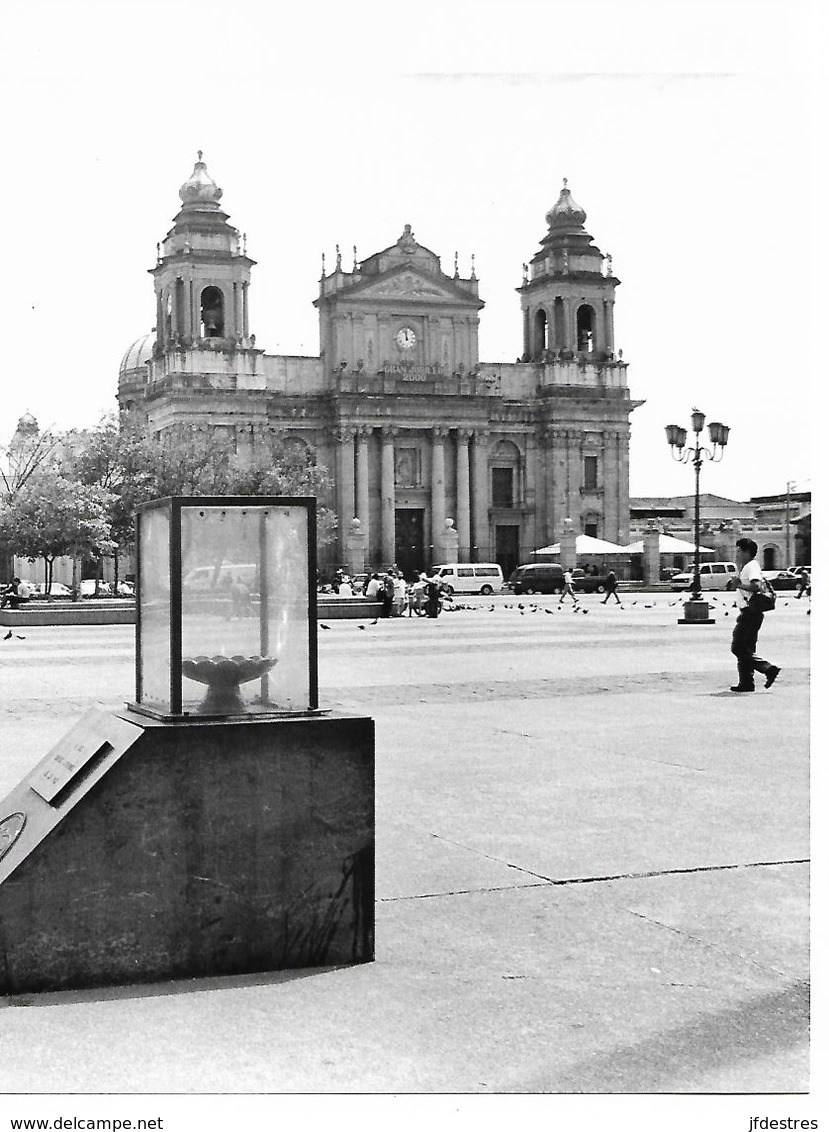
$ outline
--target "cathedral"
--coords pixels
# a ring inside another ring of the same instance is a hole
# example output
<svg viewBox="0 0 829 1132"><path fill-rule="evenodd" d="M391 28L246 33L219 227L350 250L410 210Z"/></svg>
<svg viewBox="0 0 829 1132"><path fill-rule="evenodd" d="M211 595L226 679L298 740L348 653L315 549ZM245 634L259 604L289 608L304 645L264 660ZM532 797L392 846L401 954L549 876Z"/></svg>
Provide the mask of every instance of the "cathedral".
<svg viewBox="0 0 829 1132"><path fill-rule="evenodd" d="M335 483L327 503L338 514L338 542L321 550L320 567L397 565L407 574L443 561L499 562L506 576L534 550L559 539L566 519L580 532L625 545L629 540L629 417L638 404L628 392L626 364L614 344L614 295L619 279L584 227L586 216L565 184L546 216L547 230L517 289L521 311L520 360L510 364L479 361L478 328L483 302L474 268L468 278L443 271L440 257L419 242L409 223L392 245L345 269L339 249L331 273L323 267L314 304L319 313L320 356L270 355L257 345L248 314L252 267L245 241L220 205L222 193L200 158L179 192L181 207L152 267L156 301L155 331L132 344L121 362L118 392L120 409L140 412L155 433L179 424L226 431L241 458L277 435L285 448L326 466Z"/></svg>

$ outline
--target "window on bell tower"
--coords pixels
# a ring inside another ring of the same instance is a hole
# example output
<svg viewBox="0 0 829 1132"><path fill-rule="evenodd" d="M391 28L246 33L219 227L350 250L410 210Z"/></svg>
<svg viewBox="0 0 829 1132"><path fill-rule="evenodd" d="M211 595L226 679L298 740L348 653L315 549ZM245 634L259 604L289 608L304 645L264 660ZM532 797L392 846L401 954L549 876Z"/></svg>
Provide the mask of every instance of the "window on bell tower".
<svg viewBox="0 0 829 1132"><path fill-rule="evenodd" d="M543 351L549 348L548 323L546 312L541 308L536 312L535 319L535 338L533 354L537 356Z"/></svg>
<svg viewBox="0 0 829 1132"><path fill-rule="evenodd" d="M595 338L595 310L590 304L582 304L577 311L577 340L579 352L589 353L593 351Z"/></svg>
<svg viewBox="0 0 829 1132"><path fill-rule="evenodd" d="M214 286L208 286L201 293L201 334L202 338L224 337L224 297L220 289Z"/></svg>

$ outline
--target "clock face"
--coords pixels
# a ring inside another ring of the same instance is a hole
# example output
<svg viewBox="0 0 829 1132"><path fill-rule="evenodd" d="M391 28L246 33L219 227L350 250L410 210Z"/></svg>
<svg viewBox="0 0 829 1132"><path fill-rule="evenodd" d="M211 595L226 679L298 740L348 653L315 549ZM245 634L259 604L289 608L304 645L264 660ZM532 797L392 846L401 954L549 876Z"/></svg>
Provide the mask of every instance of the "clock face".
<svg viewBox="0 0 829 1132"><path fill-rule="evenodd" d="M416 345L417 339L415 332L411 327L404 327L399 330L396 336L396 341L399 348L405 350L410 350Z"/></svg>

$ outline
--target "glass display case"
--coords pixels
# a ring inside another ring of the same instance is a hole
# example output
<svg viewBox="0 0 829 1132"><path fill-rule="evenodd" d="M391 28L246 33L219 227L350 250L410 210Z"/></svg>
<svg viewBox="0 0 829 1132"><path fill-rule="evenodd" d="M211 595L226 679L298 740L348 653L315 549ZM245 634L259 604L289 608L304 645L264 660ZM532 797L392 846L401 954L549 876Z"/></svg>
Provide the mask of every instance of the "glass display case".
<svg viewBox="0 0 829 1132"><path fill-rule="evenodd" d="M161 719L309 712L318 709L316 626L315 498L268 497L229 498L170 497L143 506L137 513L136 709Z"/></svg>

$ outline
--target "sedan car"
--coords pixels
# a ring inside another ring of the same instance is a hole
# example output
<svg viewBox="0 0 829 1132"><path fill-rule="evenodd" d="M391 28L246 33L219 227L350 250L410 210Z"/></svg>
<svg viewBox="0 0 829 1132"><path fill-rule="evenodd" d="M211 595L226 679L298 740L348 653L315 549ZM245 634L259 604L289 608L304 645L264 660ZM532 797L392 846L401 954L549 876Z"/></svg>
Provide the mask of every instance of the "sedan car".
<svg viewBox="0 0 829 1132"><path fill-rule="evenodd" d="M798 588L800 580L799 576L788 570L764 570L762 573L763 578L770 583L774 590L793 590Z"/></svg>

